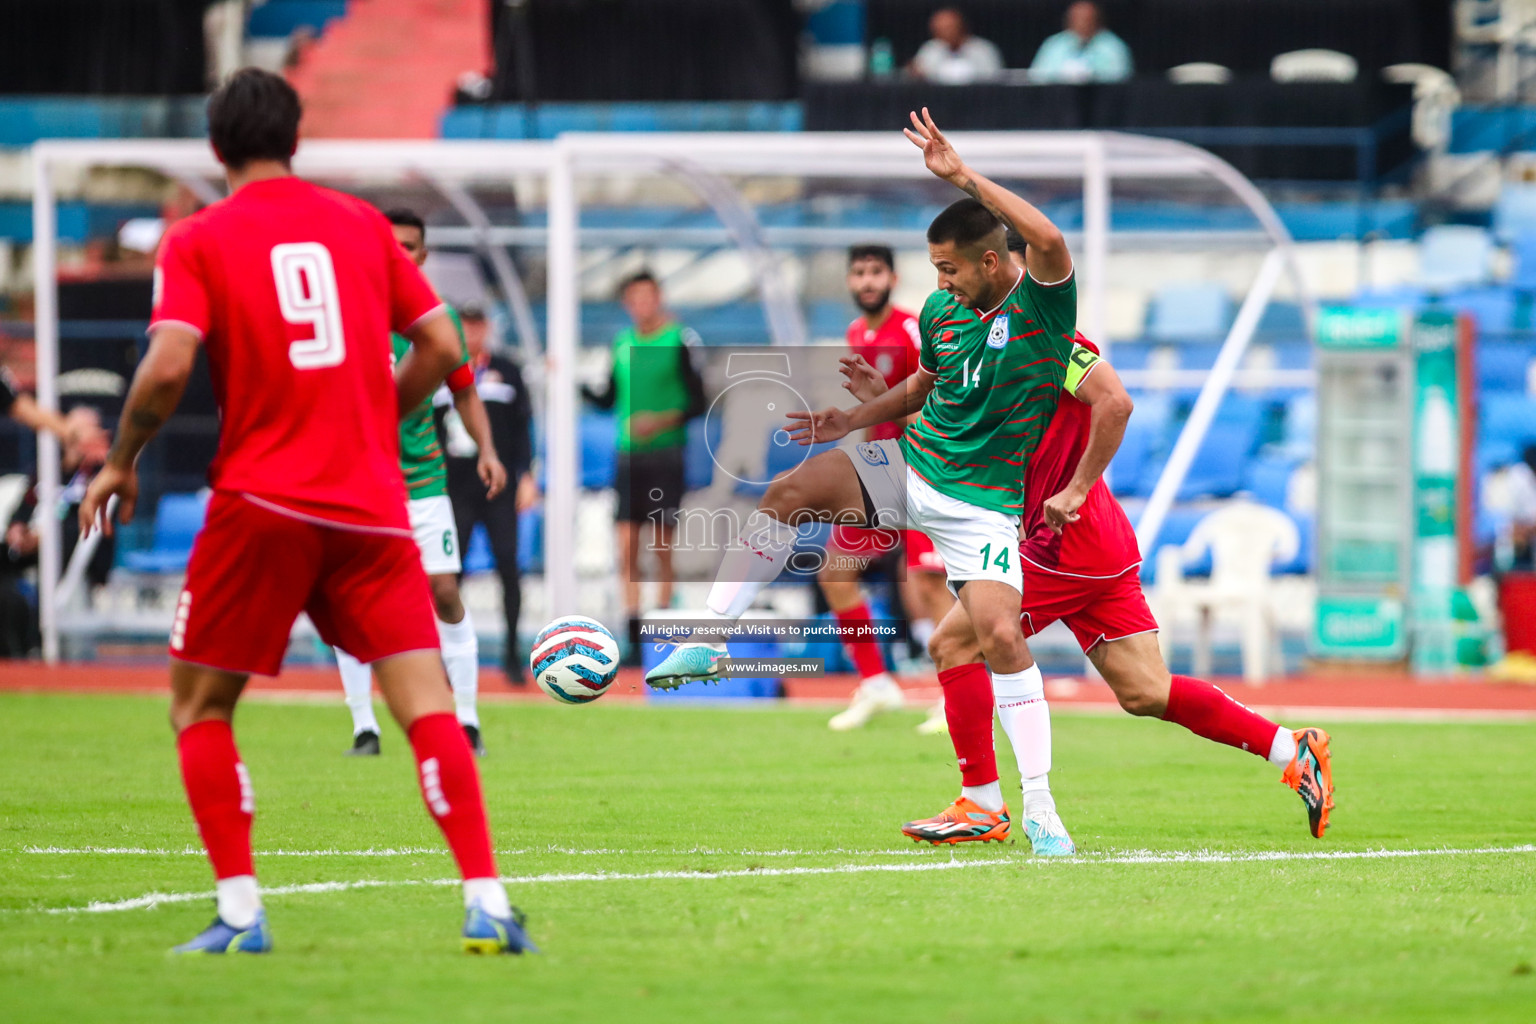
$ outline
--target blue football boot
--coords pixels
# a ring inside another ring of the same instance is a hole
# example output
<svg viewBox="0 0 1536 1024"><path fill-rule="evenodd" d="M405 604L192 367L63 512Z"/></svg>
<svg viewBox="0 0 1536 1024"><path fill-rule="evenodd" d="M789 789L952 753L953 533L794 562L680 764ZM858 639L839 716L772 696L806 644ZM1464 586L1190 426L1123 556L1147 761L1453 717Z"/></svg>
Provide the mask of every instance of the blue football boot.
<svg viewBox="0 0 1536 1024"><path fill-rule="evenodd" d="M480 954L506 954L538 953L539 949L524 931L525 915L514 906L510 916L503 918L493 917L475 905L467 910L462 935L462 945L465 952Z"/></svg>
<svg viewBox="0 0 1536 1024"><path fill-rule="evenodd" d="M1024 822L1025 833L1031 842L1033 852L1036 856L1049 857L1063 857L1075 855L1077 851L1074 843L1056 811L1052 809L1039 811L1026 815Z"/></svg>
<svg viewBox="0 0 1536 1024"><path fill-rule="evenodd" d="M645 681L648 686L659 689L674 689L690 682L701 681L713 684L718 683L718 661L727 654L725 644L716 644L688 642L677 644L665 659L646 673Z"/></svg>
<svg viewBox="0 0 1536 1024"><path fill-rule="evenodd" d="M252 925L244 929L237 929L218 918L202 932L191 940L172 949L173 954L268 953L274 947L264 910L259 910Z"/></svg>

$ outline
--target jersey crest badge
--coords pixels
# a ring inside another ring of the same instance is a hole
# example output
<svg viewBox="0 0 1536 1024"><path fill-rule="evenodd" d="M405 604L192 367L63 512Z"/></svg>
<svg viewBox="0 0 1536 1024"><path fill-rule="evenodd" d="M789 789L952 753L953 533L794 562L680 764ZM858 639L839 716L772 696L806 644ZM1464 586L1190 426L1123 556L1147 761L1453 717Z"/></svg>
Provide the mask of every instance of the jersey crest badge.
<svg viewBox="0 0 1536 1024"><path fill-rule="evenodd" d="M888 457L883 447L874 443L865 442L857 445L857 450L867 463L874 465L889 465Z"/></svg>
<svg viewBox="0 0 1536 1024"><path fill-rule="evenodd" d="M1000 349L1004 348L1009 337L1009 314L1002 314L993 320L986 342L987 346L994 349Z"/></svg>

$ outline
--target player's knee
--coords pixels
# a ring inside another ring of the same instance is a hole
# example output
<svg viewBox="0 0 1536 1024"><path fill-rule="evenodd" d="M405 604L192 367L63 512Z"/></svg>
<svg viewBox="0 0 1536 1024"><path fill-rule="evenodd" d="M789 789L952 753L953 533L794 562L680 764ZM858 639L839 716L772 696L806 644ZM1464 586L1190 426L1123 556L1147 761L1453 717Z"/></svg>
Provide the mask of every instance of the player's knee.
<svg viewBox="0 0 1536 1024"><path fill-rule="evenodd" d="M940 630L931 637L928 644L928 652L936 667L940 671L958 667L964 664L981 660L982 651L973 638L956 636Z"/></svg>
<svg viewBox="0 0 1536 1024"><path fill-rule="evenodd" d="M990 661L1005 662L1022 656L1025 649L1022 633L1018 621L1006 616L1001 616L993 620L977 624L977 633L981 648Z"/></svg>
<svg viewBox="0 0 1536 1024"><path fill-rule="evenodd" d="M1112 671L1104 674L1122 709L1131 715L1146 717L1161 717L1167 709L1168 679L1166 673L1139 671L1128 673L1116 673Z"/></svg>
<svg viewBox="0 0 1536 1024"><path fill-rule="evenodd" d="M809 496L803 483L796 479L796 474L791 470L776 476L771 482L760 503L759 510L783 522L795 525L795 513L806 509Z"/></svg>
<svg viewBox="0 0 1536 1024"><path fill-rule="evenodd" d="M463 619L464 609L456 582L450 577L446 583L441 583L435 578L432 585L434 609L437 619L442 622L457 623Z"/></svg>

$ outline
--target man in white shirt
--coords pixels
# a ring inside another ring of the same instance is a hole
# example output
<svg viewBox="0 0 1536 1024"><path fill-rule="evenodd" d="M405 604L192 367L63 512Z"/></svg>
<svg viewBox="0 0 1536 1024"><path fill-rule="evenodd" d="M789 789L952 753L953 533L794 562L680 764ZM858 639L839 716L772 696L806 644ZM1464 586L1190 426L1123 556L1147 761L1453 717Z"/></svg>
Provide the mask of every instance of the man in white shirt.
<svg viewBox="0 0 1536 1024"><path fill-rule="evenodd" d="M1004 65L997 46L988 41L972 35L962 13L955 8L942 8L933 14L930 21L931 38L918 51L908 68L914 76L937 84L950 85L963 85L994 78Z"/></svg>

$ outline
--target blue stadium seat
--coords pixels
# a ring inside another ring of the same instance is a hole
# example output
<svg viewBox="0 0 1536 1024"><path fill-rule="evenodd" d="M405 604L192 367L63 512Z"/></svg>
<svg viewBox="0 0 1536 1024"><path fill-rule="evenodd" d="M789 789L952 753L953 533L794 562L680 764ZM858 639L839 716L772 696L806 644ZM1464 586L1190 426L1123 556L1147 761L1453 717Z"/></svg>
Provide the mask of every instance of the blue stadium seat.
<svg viewBox="0 0 1536 1024"><path fill-rule="evenodd" d="M206 493L192 494L165 494L159 500L156 510L152 545L149 550L128 552L123 556L123 564L132 570L150 573L175 573L185 571L195 537L203 525L207 504Z"/></svg>
<svg viewBox="0 0 1536 1024"><path fill-rule="evenodd" d="M617 454L617 439L615 417L605 413L583 413L578 420L581 445L581 486L585 489L602 489L614 486Z"/></svg>
<svg viewBox="0 0 1536 1024"><path fill-rule="evenodd" d="M1492 221L1494 234L1501 240L1507 242L1517 239L1521 234L1536 232L1536 184L1507 184L1502 189L1494 207Z"/></svg>
<svg viewBox="0 0 1536 1024"><path fill-rule="evenodd" d="M1110 480L1113 492L1120 496L1147 496L1156 478L1149 471L1149 463L1159 444L1162 426L1139 416L1139 412L1133 415L1127 425L1124 437L1110 465Z"/></svg>
<svg viewBox="0 0 1536 1024"><path fill-rule="evenodd" d="M524 573L542 572L544 567L543 508L542 503L519 514L518 559L520 571Z"/></svg>
<svg viewBox="0 0 1536 1024"><path fill-rule="evenodd" d="M1487 473L1495 469L1511 465L1520 459L1521 447L1510 441L1504 440L1492 441L1480 439L1477 446L1476 457L1477 472L1479 479Z"/></svg>
<svg viewBox="0 0 1536 1024"><path fill-rule="evenodd" d="M1256 336L1269 341L1303 339L1307 337L1305 317L1301 307L1297 304L1284 302L1271 302L1266 306L1256 330Z"/></svg>
<svg viewBox="0 0 1536 1024"><path fill-rule="evenodd" d="M1318 414L1316 396L1311 392L1304 392L1289 399L1286 403L1283 421L1281 447L1287 454L1301 459L1311 458L1315 454Z"/></svg>
<svg viewBox="0 0 1536 1024"><path fill-rule="evenodd" d="M495 568L495 561L484 525L478 522L474 527L466 550L463 554L462 567L465 574L474 574L491 571Z"/></svg>
<svg viewBox="0 0 1536 1024"><path fill-rule="evenodd" d="M1147 335L1160 341L1216 341L1223 337L1231 322L1232 303L1224 287L1216 283L1194 283L1164 286L1153 296L1148 313Z"/></svg>
<svg viewBox="0 0 1536 1024"><path fill-rule="evenodd" d="M1258 502L1275 508L1286 509L1289 483L1300 460L1281 452L1266 451L1250 462L1247 469L1244 487Z"/></svg>
<svg viewBox="0 0 1536 1024"><path fill-rule="evenodd" d="M1481 397L1479 438L1486 443L1502 442L1512 445L1518 450L1531 443L1536 443L1536 400L1521 394L1494 392Z"/></svg>
<svg viewBox="0 0 1536 1024"><path fill-rule="evenodd" d="M1308 513L1287 512L1297 527L1299 539L1297 554L1290 562L1276 564L1273 568L1274 574L1307 575L1313 571L1316 547L1315 538L1315 517Z"/></svg>
<svg viewBox="0 0 1536 1024"><path fill-rule="evenodd" d="M1180 501L1202 496L1226 497L1242 487L1244 469L1259 440L1264 417L1264 403L1248 395L1232 393L1225 397L1192 463L1179 492Z"/></svg>
<svg viewBox="0 0 1536 1024"><path fill-rule="evenodd" d="M1479 390L1485 392L1501 391L1524 394L1529 392L1530 370L1533 356L1536 352L1530 344L1521 342L1506 342L1488 341L1478 345L1475 359Z"/></svg>
<svg viewBox="0 0 1536 1024"><path fill-rule="evenodd" d="M1499 335L1508 333L1513 325L1516 308L1516 296L1510 289L1499 287L1469 289L1444 296L1444 305L1457 313L1468 313L1474 320L1480 333Z"/></svg>
<svg viewBox="0 0 1536 1024"><path fill-rule="evenodd" d="M1511 276L1508 281L1509 286L1516 291L1526 293L1536 292L1536 224L1530 228L1523 230L1515 237L1513 244L1513 264Z"/></svg>
<svg viewBox="0 0 1536 1024"><path fill-rule="evenodd" d="M1141 567L1141 579L1149 584L1155 581L1156 554L1163 546L1182 545L1189 537L1198 521L1210 512L1209 508L1191 508L1174 505L1167 514L1154 542L1147 551L1145 560ZM1210 557L1208 552L1198 562L1184 566L1185 575L1199 575L1208 574L1210 570Z"/></svg>
<svg viewBox="0 0 1536 1024"><path fill-rule="evenodd" d="M691 421L688 426L688 439L685 451L685 488L690 491L708 487L713 480L715 466L711 452L711 445L718 446L721 440L723 426L719 417L705 417L701 416Z"/></svg>
<svg viewBox="0 0 1536 1024"><path fill-rule="evenodd" d="M1486 229L1468 225L1437 225L1426 230L1420 240L1418 282L1430 291L1445 292L1486 282L1493 249L1492 238Z"/></svg>

